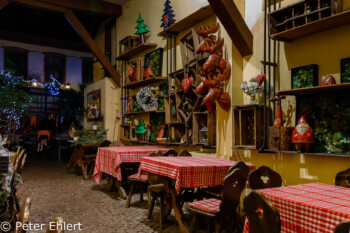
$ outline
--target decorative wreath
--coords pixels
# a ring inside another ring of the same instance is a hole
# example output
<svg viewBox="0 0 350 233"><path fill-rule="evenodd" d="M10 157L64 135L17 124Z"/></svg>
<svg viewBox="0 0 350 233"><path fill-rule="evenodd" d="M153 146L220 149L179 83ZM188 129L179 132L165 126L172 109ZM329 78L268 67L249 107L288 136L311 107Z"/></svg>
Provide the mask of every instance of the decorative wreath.
<svg viewBox="0 0 350 233"><path fill-rule="evenodd" d="M150 111L157 110L158 108L158 98L153 96L152 95L149 87L144 87L140 89L136 96L136 101L139 107L145 111Z"/></svg>

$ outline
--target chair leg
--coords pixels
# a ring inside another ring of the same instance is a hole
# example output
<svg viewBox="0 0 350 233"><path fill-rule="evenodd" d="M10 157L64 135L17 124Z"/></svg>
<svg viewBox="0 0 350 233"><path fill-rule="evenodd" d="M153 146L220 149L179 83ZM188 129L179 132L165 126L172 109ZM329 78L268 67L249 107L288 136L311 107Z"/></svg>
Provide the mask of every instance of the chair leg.
<svg viewBox="0 0 350 233"><path fill-rule="evenodd" d="M140 182L140 202L143 202L143 184L144 186L143 182Z"/></svg>
<svg viewBox="0 0 350 233"><path fill-rule="evenodd" d="M133 193L134 183L135 182L131 182L131 184L128 197L127 199L126 208L129 208L130 206L131 198Z"/></svg>
<svg viewBox="0 0 350 233"><path fill-rule="evenodd" d="M151 203L149 207L148 215L148 219L151 219L152 218L152 214L155 202L156 196L151 194L152 199L151 197Z"/></svg>
<svg viewBox="0 0 350 233"><path fill-rule="evenodd" d="M163 229L164 217L165 213L164 215L164 194L162 194L164 193L160 194L160 215L159 213L160 217L160 228Z"/></svg>
<svg viewBox="0 0 350 233"><path fill-rule="evenodd" d="M190 228L189 232L191 233L195 232L198 219L198 214L196 213L195 212L191 222L190 227Z"/></svg>

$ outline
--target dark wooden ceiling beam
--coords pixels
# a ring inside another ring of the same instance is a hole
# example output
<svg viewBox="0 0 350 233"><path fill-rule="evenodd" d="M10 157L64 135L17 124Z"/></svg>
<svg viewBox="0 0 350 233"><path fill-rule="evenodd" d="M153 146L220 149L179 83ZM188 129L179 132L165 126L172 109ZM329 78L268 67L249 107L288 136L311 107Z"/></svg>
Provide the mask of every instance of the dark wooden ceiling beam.
<svg viewBox="0 0 350 233"><path fill-rule="evenodd" d="M251 32L245 22L233 0L208 0L213 10L221 22L228 33L233 43L240 53L242 57L250 55L253 53L253 36Z"/></svg>
<svg viewBox="0 0 350 233"><path fill-rule="evenodd" d="M85 44L80 42L76 42L59 39L48 37L30 34L18 32L4 30L0 30L0 39L19 42L23 43L32 44L51 47L71 50L84 52L91 53L91 51Z"/></svg>
<svg viewBox="0 0 350 233"><path fill-rule="evenodd" d="M64 13L68 9L72 9L72 10L86 13L90 13L99 15L104 16L112 16L119 17L122 13L122 8L120 5L107 2L100 0L11 0L11 2L28 6L44 8L48 10L51 10Z"/></svg>
<svg viewBox="0 0 350 233"><path fill-rule="evenodd" d="M119 72L114 68L110 61L109 61L93 39L77 17L72 10L68 10L65 14L65 16L68 21L80 36L82 39L90 48L93 53L102 65L111 76L118 86L120 87L120 83L121 79Z"/></svg>
<svg viewBox="0 0 350 233"><path fill-rule="evenodd" d="M8 5L9 1L10 0L0 0L0 10L1 10Z"/></svg>

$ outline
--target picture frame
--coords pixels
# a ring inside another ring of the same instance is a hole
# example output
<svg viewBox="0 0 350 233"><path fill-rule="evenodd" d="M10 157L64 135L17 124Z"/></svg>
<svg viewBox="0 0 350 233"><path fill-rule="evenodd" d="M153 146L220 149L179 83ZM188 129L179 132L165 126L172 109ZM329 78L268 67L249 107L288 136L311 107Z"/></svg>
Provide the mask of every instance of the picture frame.
<svg viewBox="0 0 350 233"><path fill-rule="evenodd" d="M291 89L304 88L309 87L318 86L318 65L316 64L311 64L309 65L297 67L291 69Z"/></svg>
<svg viewBox="0 0 350 233"><path fill-rule="evenodd" d="M350 57L348 58L344 58L340 60L341 66L341 83L350 83Z"/></svg>
<svg viewBox="0 0 350 233"><path fill-rule="evenodd" d="M87 94L87 120L89 121L93 121L100 120L101 118L101 89L97 89L99 90L94 90L88 93Z"/></svg>
<svg viewBox="0 0 350 233"><path fill-rule="evenodd" d="M153 72L153 77L161 77L162 73L163 52L163 48L158 48L149 53L145 54L144 65L144 70L151 68Z"/></svg>

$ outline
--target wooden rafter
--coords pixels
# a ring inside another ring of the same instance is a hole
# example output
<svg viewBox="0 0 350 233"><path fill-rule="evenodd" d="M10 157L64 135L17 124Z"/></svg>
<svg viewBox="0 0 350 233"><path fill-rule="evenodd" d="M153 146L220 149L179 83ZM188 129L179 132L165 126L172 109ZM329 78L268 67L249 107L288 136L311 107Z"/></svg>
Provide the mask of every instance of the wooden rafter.
<svg viewBox="0 0 350 233"><path fill-rule="evenodd" d="M118 72L113 66L110 61L109 61L90 35L88 32L77 17L72 10L68 9L65 15L66 18L71 25L79 35L82 39L90 48L93 53L111 76L114 80L119 87L121 78L119 73Z"/></svg>
<svg viewBox="0 0 350 233"><path fill-rule="evenodd" d="M43 8L64 13L67 9L71 9L77 11L96 14L106 16L112 16L119 17L122 13L122 8L120 5L107 2L100 0L11 0L12 3L25 5L30 6Z"/></svg>
<svg viewBox="0 0 350 233"><path fill-rule="evenodd" d="M9 1L10 0L0 0L0 10L1 10L8 5Z"/></svg>
<svg viewBox="0 0 350 233"><path fill-rule="evenodd" d="M221 22L228 33L233 43L243 57L253 54L253 36L251 32L245 22L233 0L208 0L213 10Z"/></svg>

